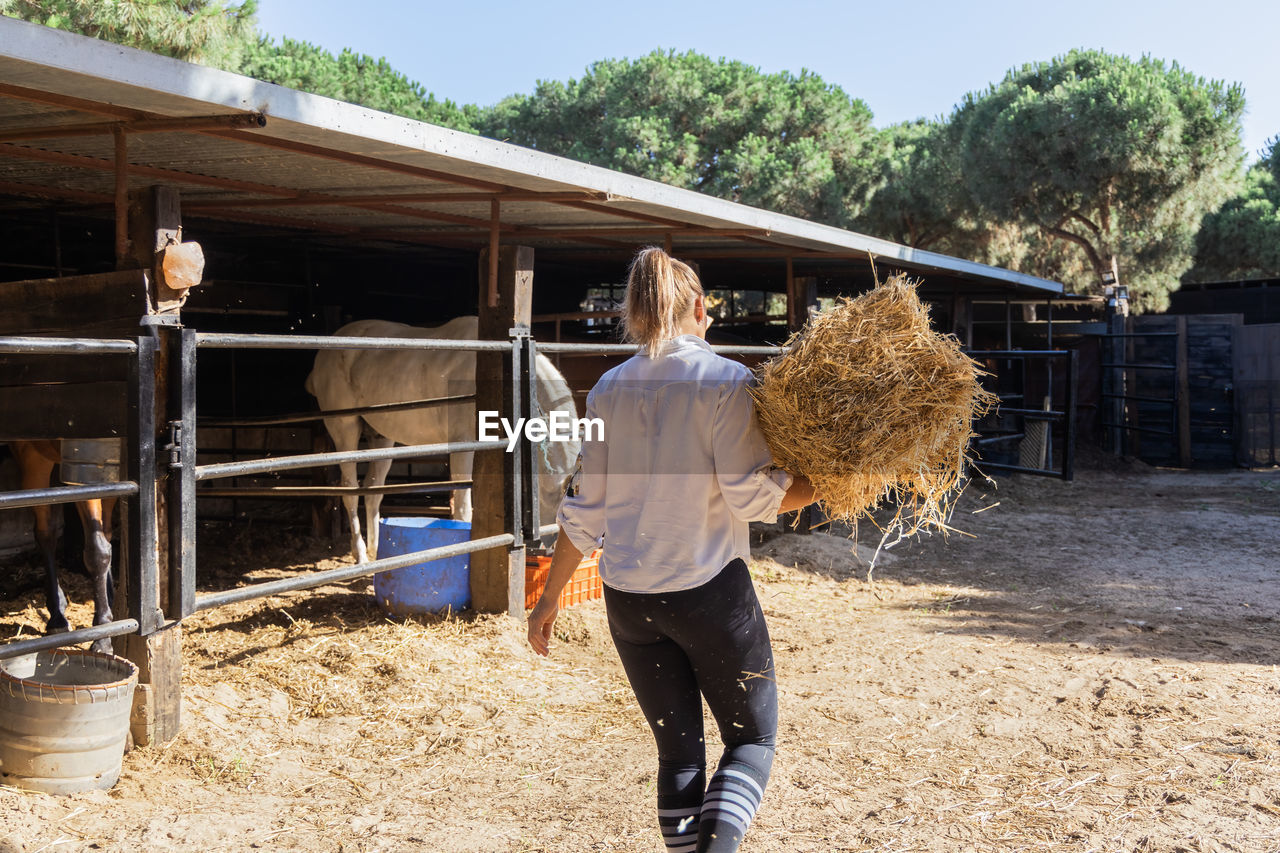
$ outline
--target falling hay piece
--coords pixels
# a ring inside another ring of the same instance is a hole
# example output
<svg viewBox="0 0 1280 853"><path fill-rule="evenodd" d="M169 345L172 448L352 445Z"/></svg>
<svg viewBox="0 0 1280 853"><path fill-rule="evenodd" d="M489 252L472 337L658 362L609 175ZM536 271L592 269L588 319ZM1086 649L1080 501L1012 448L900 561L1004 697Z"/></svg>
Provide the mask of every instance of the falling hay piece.
<svg viewBox="0 0 1280 853"><path fill-rule="evenodd" d="M787 343L790 351L762 365L754 392L761 429L777 463L791 472L805 475L813 484L829 518L851 521L866 516L884 499L898 503L899 511L891 526L908 536L924 528L946 530L951 501L962 483L973 419L986 413L997 399L980 386L981 367L962 352L957 338L934 331L913 282L899 274L855 299L842 299L833 309L815 316Z"/></svg>

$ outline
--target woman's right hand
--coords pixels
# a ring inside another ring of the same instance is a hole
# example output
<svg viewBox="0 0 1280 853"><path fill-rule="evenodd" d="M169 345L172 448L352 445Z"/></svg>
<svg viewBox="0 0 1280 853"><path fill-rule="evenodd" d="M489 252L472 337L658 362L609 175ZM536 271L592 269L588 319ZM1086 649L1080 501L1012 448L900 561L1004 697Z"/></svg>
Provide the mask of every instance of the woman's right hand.
<svg viewBox="0 0 1280 853"><path fill-rule="evenodd" d="M558 594L553 596L544 593L540 598L528 617L528 640L535 653L541 656L549 656L549 644L554 623L558 615Z"/></svg>

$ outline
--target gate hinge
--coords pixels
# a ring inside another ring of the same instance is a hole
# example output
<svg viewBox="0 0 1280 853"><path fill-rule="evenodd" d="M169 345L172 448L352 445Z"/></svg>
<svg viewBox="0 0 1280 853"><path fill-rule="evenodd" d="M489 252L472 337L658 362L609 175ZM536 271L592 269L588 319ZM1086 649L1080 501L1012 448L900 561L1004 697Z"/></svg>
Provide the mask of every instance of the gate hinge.
<svg viewBox="0 0 1280 853"><path fill-rule="evenodd" d="M167 465L172 470L180 470L183 466L181 450L182 424L180 420L169 421L169 439L162 449L168 456Z"/></svg>

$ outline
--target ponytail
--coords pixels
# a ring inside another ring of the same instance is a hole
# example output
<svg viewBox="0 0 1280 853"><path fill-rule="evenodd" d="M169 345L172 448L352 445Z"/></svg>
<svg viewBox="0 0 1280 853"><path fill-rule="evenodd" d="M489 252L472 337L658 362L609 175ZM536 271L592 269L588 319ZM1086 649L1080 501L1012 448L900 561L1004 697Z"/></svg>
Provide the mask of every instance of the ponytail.
<svg viewBox="0 0 1280 853"><path fill-rule="evenodd" d="M624 307L621 322L624 338L641 346L650 357L656 357L664 342L677 336L680 320L690 309L696 297L703 295L703 290L697 276L687 264L673 258L660 248L648 247L637 253L629 269Z"/></svg>

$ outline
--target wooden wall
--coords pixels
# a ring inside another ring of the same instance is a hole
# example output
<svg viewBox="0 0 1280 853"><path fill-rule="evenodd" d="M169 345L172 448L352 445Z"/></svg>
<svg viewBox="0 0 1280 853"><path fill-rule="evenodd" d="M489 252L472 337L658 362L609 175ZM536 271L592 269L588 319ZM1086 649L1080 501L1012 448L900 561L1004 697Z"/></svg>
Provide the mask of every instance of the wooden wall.
<svg viewBox="0 0 1280 853"><path fill-rule="evenodd" d="M1177 333L1180 327L1185 328L1185 393L1189 418L1190 462L1193 467L1231 467L1235 465L1236 426L1233 398L1233 331L1242 324L1240 315L1216 314L1179 317L1163 315L1147 315L1131 318L1130 329L1134 332ZM1129 338L1125 363L1176 365L1178 350L1177 337L1152 337ZM1137 396L1157 398L1173 398L1179 392L1179 373L1175 370L1133 370L1131 374L1130 393ZM1176 465L1179 461L1178 436L1165 437L1147 433L1133 433L1130 445L1132 454L1154 464ZM1174 406L1140 401L1131 408L1130 423L1154 429L1177 430L1177 411Z"/></svg>
<svg viewBox="0 0 1280 853"><path fill-rule="evenodd" d="M1236 327L1234 339L1234 386L1238 429L1238 463L1252 467L1280 464L1280 324L1258 324Z"/></svg>

